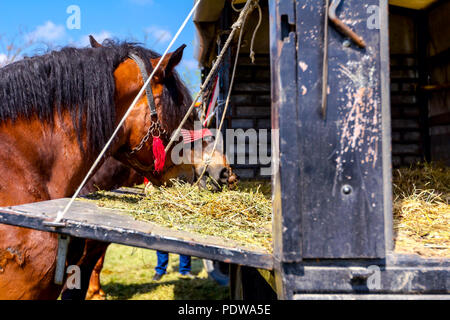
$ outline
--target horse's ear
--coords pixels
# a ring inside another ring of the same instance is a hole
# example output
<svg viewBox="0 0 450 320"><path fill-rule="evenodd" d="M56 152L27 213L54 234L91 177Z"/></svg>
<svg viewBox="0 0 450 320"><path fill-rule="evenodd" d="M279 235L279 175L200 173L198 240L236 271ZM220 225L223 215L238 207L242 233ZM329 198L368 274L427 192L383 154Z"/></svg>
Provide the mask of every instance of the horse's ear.
<svg viewBox="0 0 450 320"><path fill-rule="evenodd" d="M92 35L89 35L89 40L92 47L93 48L98 48L103 46L99 43L97 41Z"/></svg>
<svg viewBox="0 0 450 320"><path fill-rule="evenodd" d="M175 67L180 63L183 56L184 48L185 50L186 46L184 43L183 45L173 52L166 55L166 56L160 66L156 76L159 77L163 78L168 75L172 73ZM159 61L159 59L158 59L153 62L154 66L156 66Z"/></svg>
<svg viewBox="0 0 450 320"><path fill-rule="evenodd" d="M184 49L186 48L186 45L184 44L181 46L175 51L170 55L169 60L165 68L166 73L170 73L181 61L183 56Z"/></svg>

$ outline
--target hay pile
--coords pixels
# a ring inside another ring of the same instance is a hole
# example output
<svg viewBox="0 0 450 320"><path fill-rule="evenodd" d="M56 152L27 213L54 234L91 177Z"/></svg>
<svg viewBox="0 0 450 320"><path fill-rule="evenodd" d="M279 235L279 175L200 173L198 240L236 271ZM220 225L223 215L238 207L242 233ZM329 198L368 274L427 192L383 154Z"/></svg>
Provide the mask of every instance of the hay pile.
<svg viewBox="0 0 450 320"><path fill-rule="evenodd" d="M138 220L149 221L165 227L206 235L217 236L236 241L243 245L260 247L272 252L272 242L271 227L272 215L270 183L242 183L234 190L225 190L221 192L214 192L203 190L185 183L174 181L172 187L156 187L150 186L145 189L146 196L126 194L122 195L110 192L100 191L89 196L88 199L94 200L98 206L123 210L131 214Z"/></svg>
<svg viewBox="0 0 450 320"><path fill-rule="evenodd" d="M450 256L450 168L443 165L422 163L408 168L393 170L393 184L394 202L393 206L394 220L395 251L405 253L416 253L425 256Z"/></svg>
<svg viewBox="0 0 450 320"><path fill-rule="evenodd" d="M215 193L175 181L173 187L147 188L145 197L129 194L122 195L115 193L100 191L88 197L100 206L123 210L133 215L136 219L153 222L159 225L185 231L220 237L236 241L241 244L261 247L272 252L272 242L271 225L272 221L271 188L270 182L240 182L236 190L227 190ZM416 253L425 256L450 256L450 168L435 164L418 164L410 168L393 170L393 197L395 252Z"/></svg>

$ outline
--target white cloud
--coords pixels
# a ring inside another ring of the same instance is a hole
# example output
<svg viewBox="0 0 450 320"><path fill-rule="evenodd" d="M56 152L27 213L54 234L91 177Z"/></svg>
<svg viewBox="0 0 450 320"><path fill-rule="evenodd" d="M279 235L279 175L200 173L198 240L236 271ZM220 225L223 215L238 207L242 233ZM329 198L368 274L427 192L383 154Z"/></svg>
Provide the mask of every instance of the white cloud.
<svg viewBox="0 0 450 320"><path fill-rule="evenodd" d="M112 38L112 34L108 31L103 31L99 33L93 33L92 36L101 44L105 39ZM90 46L89 35L86 35L82 37L78 44L81 47L85 47Z"/></svg>
<svg viewBox="0 0 450 320"><path fill-rule="evenodd" d="M55 25L52 21L48 21L44 24L39 26L33 31L25 35L25 39L27 42L34 41L39 41L50 42L55 41L61 39L66 36L66 31L64 25Z"/></svg>
<svg viewBox="0 0 450 320"><path fill-rule="evenodd" d="M7 54L0 53L0 67L6 64L8 59L6 55Z"/></svg>
<svg viewBox="0 0 450 320"><path fill-rule="evenodd" d="M147 27L144 31L156 41L161 43L165 43L170 41L173 37L171 32L163 28L156 26Z"/></svg>

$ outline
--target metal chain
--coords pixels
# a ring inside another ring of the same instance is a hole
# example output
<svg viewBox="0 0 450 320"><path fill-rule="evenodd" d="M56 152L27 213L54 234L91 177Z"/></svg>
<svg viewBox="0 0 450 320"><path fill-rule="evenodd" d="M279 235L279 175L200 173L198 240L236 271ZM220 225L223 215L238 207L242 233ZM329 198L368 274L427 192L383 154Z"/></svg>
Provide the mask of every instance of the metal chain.
<svg viewBox="0 0 450 320"><path fill-rule="evenodd" d="M152 122L146 134L141 141L138 146L134 147L130 153L130 155L132 155L141 150L143 147L148 141L150 137L150 136L155 137L159 137L162 135L167 135L167 131L163 129L162 128L158 120L157 122ZM159 134L154 134L155 131L159 132L157 133Z"/></svg>

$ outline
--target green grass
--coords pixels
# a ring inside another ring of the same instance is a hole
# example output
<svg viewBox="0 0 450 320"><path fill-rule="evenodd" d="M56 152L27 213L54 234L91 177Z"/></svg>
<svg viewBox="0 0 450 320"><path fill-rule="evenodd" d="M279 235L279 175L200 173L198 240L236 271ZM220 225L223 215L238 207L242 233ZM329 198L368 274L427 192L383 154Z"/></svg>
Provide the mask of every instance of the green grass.
<svg viewBox="0 0 450 320"><path fill-rule="evenodd" d="M107 295L107 300L222 300L228 299L228 287L224 287L220 286L208 278L207 272L203 268L202 260L197 258L192 257L192 273L198 277L195 279L182 279L178 271L178 267L179 259L177 254L170 254L167 274L158 282L152 281L156 264L156 251L141 249L112 244L108 249L103 270L101 274L101 279L102 287Z"/></svg>

